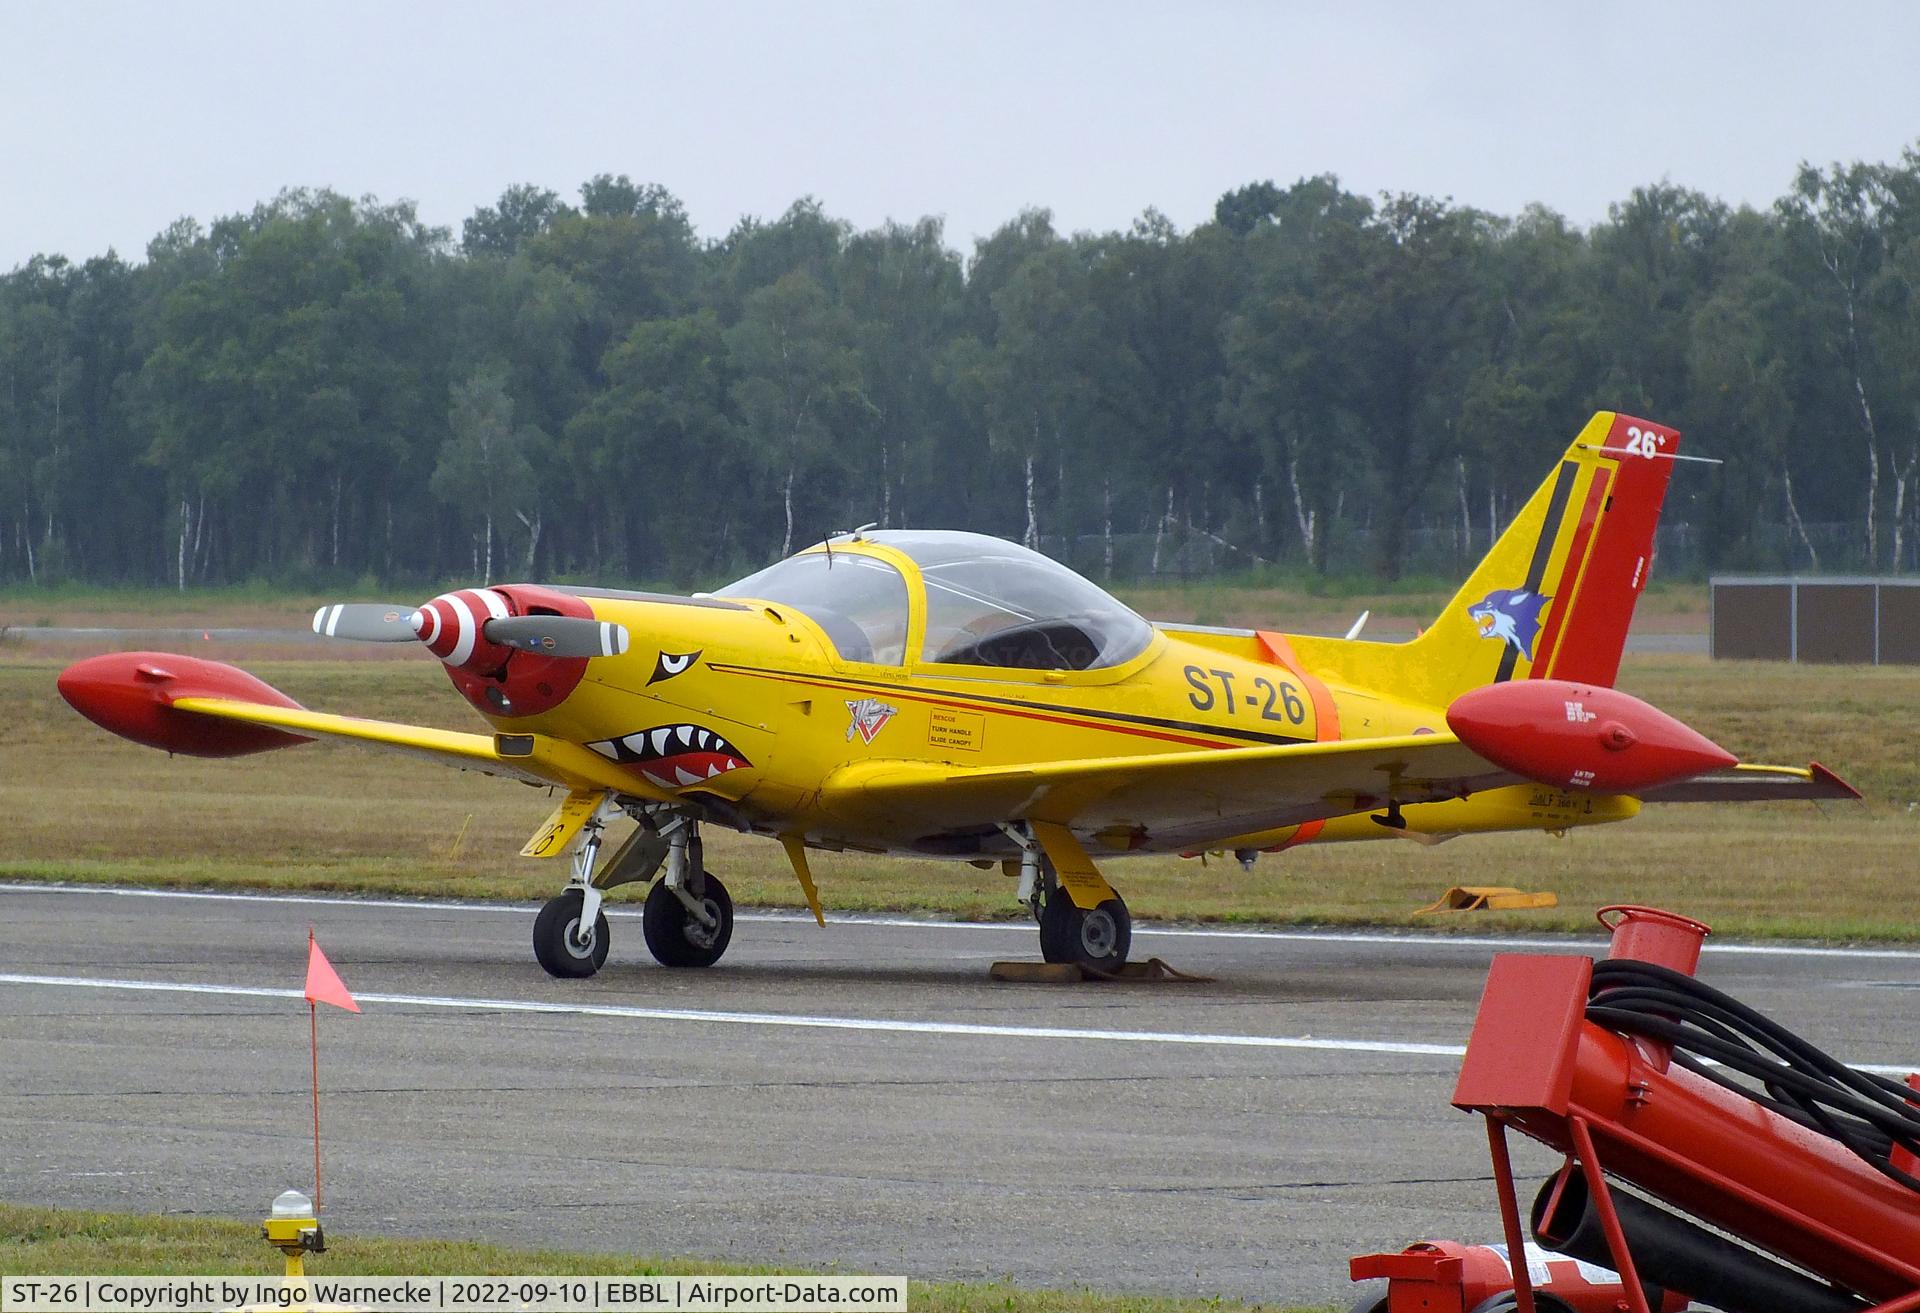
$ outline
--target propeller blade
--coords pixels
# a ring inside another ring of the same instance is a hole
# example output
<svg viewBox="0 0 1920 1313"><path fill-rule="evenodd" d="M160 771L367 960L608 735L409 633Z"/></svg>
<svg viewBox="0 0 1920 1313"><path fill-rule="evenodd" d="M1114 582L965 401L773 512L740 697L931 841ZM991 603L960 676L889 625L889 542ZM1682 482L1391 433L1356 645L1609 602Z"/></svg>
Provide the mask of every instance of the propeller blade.
<svg viewBox="0 0 1920 1313"><path fill-rule="evenodd" d="M376 642L414 642L419 638L413 625L417 610L410 606L379 603L344 603L320 607L315 613L312 626L314 632L327 637Z"/></svg>
<svg viewBox="0 0 1920 1313"><path fill-rule="evenodd" d="M490 641L545 656L594 658L623 654L629 649L630 637L624 625L584 618L536 615L489 619L483 627L483 632Z"/></svg>

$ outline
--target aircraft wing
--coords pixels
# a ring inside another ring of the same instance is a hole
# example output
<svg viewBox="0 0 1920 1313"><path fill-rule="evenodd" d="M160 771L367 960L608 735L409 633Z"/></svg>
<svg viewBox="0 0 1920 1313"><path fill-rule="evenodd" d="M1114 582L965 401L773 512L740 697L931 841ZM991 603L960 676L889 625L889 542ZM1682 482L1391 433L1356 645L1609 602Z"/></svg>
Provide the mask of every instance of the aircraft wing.
<svg viewBox="0 0 1920 1313"><path fill-rule="evenodd" d="M1643 792L1640 796L1643 802L1719 802L1793 800L1859 800L1860 792L1818 762L1805 768L1743 763L1733 767Z"/></svg>
<svg viewBox="0 0 1920 1313"><path fill-rule="evenodd" d="M675 802L675 797L578 744L541 735L511 734L490 735L444 730L225 698L187 696L170 700L174 710L284 730L298 735L343 738L414 755L463 769L574 791L611 789L626 795Z"/></svg>
<svg viewBox="0 0 1920 1313"><path fill-rule="evenodd" d="M930 833L991 826L1008 820L1045 820L1079 830L1141 831L1158 848L1225 834L1251 833L1339 815L1457 797L1521 781L1443 733L1239 749L1198 751L977 768L895 761L870 761L843 767L826 780L820 801L827 810L850 819L878 814L912 817Z"/></svg>

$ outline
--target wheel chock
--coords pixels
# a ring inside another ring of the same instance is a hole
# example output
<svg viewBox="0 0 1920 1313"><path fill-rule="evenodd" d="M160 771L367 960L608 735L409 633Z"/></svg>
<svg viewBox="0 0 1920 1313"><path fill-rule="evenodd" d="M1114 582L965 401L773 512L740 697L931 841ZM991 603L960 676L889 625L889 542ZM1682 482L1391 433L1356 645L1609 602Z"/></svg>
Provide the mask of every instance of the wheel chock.
<svg viewBox="0 0 1920 1313"><path fill-rule="evenodd" d="M1004 983L1072 984L1092 981L1123 982L1211 983L1214 978L1181 972L1155 956L1144 962L1130 962L1123 964L1119 971L1110 973L1072 963L1061 964L1020 961L997 961L991 964L988 974L991 980Z"/></svg>
<svg viewBox="0 0 1920 1313"><path fill-rule="evenodd" d="M1436 902L1414 911L1414 917L1451 912L1495 910L1522 910L1558 907L1557 893L1549 891L1531 892L1504 886L1456 886L1445 891Z"/></svg>

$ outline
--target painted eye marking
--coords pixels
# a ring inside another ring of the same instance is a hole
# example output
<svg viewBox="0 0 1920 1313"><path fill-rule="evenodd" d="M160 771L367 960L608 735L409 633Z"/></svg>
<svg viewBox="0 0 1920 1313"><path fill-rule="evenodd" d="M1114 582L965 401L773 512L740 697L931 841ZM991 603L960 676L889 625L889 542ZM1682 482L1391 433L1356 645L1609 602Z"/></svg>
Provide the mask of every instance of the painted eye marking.
<svg viewBox="0 0 1920 1313"><path fill-rule="evenodd" d="M647 681L649 685L684 673L696 663L702 654L702 649L686 654L672 654L663 650L658 655L653 673Z"/></svg>

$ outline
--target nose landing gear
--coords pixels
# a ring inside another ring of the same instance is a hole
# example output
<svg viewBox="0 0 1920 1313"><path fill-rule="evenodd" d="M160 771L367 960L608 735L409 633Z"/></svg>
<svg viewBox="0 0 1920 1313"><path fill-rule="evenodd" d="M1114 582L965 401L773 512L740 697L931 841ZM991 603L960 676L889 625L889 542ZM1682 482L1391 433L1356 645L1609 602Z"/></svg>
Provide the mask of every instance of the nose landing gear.
<svg viewBox="0 0 1920 1313"><path fill-rule="evenodd" d="M607 959L611 936L601 906L605 886L592 878L606 822L618 809L610 794L597 799L574 795L592 809L574 815L579 835L568 854L571 872L568 886L543 906L534 923L532 939L536 959L549 974L559 978L584 978L595 974ZM618 865L634 846L631 841L618 852L609 867Z"/></svg>
<svg viewBox="0 0 1920 1313"><path fill-rule="evenodd" d="M592 975L605 963L610 946L607 918L598 909L599 900L597 889L593 900L595 907L590 919L584 915L585 892L581 889L569 888L545 904L536 918L533 931L533 943L537 961L551 975L561 978L584 978Z"/></svg>

